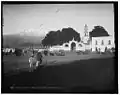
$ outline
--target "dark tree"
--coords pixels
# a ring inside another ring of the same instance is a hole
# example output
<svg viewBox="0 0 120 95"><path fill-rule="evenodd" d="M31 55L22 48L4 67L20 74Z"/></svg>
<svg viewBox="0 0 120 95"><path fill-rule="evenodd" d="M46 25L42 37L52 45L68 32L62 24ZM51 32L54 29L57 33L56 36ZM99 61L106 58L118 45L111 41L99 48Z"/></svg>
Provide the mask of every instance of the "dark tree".
<svg viewBox="0 0 120 95"><path fill-rule="evenodd" d="M78 33L73 29L69 27L70 28L64 28L60 31L61 30L55 31L50 31L45 37L42 41L42 44L45 46L59 45L61 45L66 42L68 42L73 39L73 36L76 41L80 41L81 40L80 35L79 33Z"/></svg>
<svg viewBox="0 0 120 95"><path fill-rule="evenodd" d="M22 49L15 48L15 55L17 56L21 56L22 54Z"/></svg>
<svg viewBox="0 0 120 95"><path fill-rule="evenodd" d="M105 36L109 36L108 32L103 28L105 27L99 26L94 26L94 28L90 33L90 37L96 37Z"/></svg>

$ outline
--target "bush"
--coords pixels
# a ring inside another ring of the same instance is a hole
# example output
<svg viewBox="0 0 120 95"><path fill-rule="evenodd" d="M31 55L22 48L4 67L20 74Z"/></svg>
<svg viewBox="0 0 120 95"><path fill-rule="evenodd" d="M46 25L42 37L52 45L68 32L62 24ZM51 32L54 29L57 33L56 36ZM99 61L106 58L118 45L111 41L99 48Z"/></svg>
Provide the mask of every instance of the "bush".
<svg viewBox="0 0 120 95"><path fill-rule="evenodd" d="M50 52L50 56L54 56L54 53L52 52Z"/></svg>
<svg viewBox="0 0 120 95"><path fill-rule="evenodd" d="M114 53L113 49L107 49L105 52L105 53L110 54Z"/></svg>
<svg viewBox="0 0 120 95"><path fill-rule="evenodd" d="M59 50L61 56L65 56L65 51L63 50Z"/></svg>
<svg viewBox="0 0 120 95"><path fill-rule="evenodd" d="M20 49L16 48L15 51L15 55L17 56L21 56L22 54L22 49Z"/></svg>
<svg viewBox="0 0 120 95"><path fill-rule="evenodd" d="M89 50L86 50L82 53L84 54L88 54L92 51Z"/></svg>
<svg viewBox="0 0 120 95"><path fill-rule="evenodd" d="M83 51L77 51L76 53L79 55L83 54Z"/></svg>
<svg viewBox="0 0 120 95"><path fill-rule="evenodd" d="M48 50L44 50L44 55L47 56L48 56Z"/></svg>
<svg viewBox="0 0 120 95"><path fill-rule="evenodd" d="M65 56L65 54L64 50L58 50L60 51L56 51L55 54L58 56Z"/></svg>

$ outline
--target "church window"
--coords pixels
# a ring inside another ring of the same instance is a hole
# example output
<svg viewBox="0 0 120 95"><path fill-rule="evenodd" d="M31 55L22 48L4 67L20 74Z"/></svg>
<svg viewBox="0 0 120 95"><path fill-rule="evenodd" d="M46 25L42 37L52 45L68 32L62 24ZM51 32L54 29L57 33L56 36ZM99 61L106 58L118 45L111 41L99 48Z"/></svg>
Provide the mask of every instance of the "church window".
<svg viewBox="0 0 120 95"><path fill-rule="evenodd" d="M96 46L98 44L96 39Z"/></svg>
<svg viewBox="0 0 120 95"><path fill-rule="evenodd" d="M104 45L104 42L103 39L101 45Z"/></svg>
<svg viewBox="0 0 120 95"><path fill-rule="evenodd" d="M111 45L111 41L109 39L108 44L109 45Z"/></svg>

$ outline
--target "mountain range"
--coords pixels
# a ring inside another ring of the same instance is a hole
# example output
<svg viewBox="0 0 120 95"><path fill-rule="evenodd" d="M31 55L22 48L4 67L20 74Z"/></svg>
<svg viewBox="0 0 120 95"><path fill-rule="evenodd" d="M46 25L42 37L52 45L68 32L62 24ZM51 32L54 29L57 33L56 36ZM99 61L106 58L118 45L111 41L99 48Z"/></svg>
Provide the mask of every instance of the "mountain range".
<svg viewBox="0 0 120 95"><path fill-rule="evenodd" d="M41 36L29 35L25 35L21 34L23 35L19 34L11 34L9 35L3 35L2 38L3 39L2 42L2 46L5 47L12 47L14 48L17 47L15 48L22 47L36 46L40 46L41 42L41 40L45 37Z"/></svg>

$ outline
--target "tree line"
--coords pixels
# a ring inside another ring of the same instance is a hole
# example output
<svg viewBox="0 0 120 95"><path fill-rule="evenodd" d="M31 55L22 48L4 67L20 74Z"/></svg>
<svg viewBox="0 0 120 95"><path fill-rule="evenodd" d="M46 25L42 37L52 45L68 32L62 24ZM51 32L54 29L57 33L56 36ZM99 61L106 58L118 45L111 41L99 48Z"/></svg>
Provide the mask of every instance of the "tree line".
<svg viewBox="0 0 120 95"><path fill-rule="evenodd" d="M64 28L60 31L61 30L54 31L50 31L45 37L42 41L42 43L44 46L48 45L46 46L58 45L62 45L64 43L68 42L73 39L73 36L76 41L80 41L81 40L80 35L79 33L72 28L68 27L69 28Z"/></svg>

